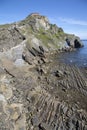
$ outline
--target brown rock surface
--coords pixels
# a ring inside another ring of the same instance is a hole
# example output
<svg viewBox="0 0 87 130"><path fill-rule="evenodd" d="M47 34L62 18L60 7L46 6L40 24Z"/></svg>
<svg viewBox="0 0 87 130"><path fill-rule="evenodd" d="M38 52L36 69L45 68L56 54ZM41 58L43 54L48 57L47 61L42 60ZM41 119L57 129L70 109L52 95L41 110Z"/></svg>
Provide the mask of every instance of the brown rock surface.
<svg viewBox="0 0 87 130"><path fill-rule="evenodd" d="M61 52L61 47L63 47L65 43L62 44L65 40L66 35L61 28L59 28L55 25L50 24L48 20L44 17L39 15L35 15L27 17L24 21L19 22L15 27L12 25L8 27L0 28L1 32L0 39L1 39L0 46L0 50L4 48L2 52L0 52L0 130L87 130L87 68L83 69L78 67L61 63L57 60L54 54L56 49L60 49ZM26 40L25 38L26 35Z"/></svg>
<svg viewBox="0 0 87 130"><path fill-rule="evenodd" d="M50 56L49 58L51 58L51 62L44 63L40 63L34 66L26 64L22 67L15 67L14 63L13 63L7 59L2 60L3 66L7 69L9 73L5 72L1 75L0 90L0 129L3 130L3 129L10 130L17 130L21 129L26 130L59 130L57 129L64 130L74 130L72 129L79 130L83 129L86 130L87 128L87 91L86 78L84 70L81 71L80 69L74 66L69 66L62 63L59 63ZM40 72L41 68L43 71L43 73ZM9 61L10 65L7 64ZM39 68L39 72L38 70L37 68ZM5 62L3 61L6 60Z"/></svg>

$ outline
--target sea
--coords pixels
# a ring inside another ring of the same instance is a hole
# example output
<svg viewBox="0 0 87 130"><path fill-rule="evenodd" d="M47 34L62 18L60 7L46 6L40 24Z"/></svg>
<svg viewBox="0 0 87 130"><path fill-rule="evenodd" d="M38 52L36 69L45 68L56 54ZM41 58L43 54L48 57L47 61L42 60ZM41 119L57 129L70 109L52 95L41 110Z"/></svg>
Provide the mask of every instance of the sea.
<svg viewBox="0 0 87 130"><path fill-rule="evenodd" d="M76 51L71 52L67 52L61 53L59 56L58 54L58 59L62 62L68 64L75 65L79 67L87 67L87 40L82 40L82 41L84 45L84 47L76 49Z"/></svg>

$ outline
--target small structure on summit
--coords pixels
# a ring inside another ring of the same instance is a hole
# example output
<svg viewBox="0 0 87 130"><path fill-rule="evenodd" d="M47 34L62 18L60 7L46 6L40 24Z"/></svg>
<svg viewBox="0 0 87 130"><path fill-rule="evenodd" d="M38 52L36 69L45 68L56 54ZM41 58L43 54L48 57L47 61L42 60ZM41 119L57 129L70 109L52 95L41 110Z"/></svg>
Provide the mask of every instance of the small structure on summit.
<svg viewBox="0 0 87 130"><path fill-rule="evenodd" d="M31 13L30 16L36 16L41 15L39 13L35 12L36 13Z"/></svg>

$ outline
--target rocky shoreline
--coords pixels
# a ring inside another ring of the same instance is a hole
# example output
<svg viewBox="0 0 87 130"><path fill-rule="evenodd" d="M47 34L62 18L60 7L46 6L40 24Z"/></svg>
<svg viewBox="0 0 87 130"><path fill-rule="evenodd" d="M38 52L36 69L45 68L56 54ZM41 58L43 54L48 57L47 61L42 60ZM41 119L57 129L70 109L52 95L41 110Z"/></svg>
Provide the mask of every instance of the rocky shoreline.
<svg viewBox="0 0 87 130"><path fill-rule="evenodd" d="M44 53L44 55L39 55L35 56L35 66L34 63L30 64L30 61L28 61L28 55L26 59L26 57L22 57L25 63L25 65L21 66L21 67L13 65L11 61L7 59L2 60L3 68L5 69L0 69L1 73L0 74L0 130L17 130L21 129L26 130L59 130L57 129L64 130L82 130L82 129L86 130L87 128L87 81L87 77L86 75L87 71L82 70L74 66L67 65L55 60L55 56L53 54L48 55Z"/></svg>
<svg viewBox="0 0 87 130"><path fill-rule="evenodd" d="M65 44L65 37L68 36L71 40L73 35L66 35L61 28L56 27L56 25L51 25L46 18L37 14L36 15L32 14L24 20L16 24L16 28L11 25L6 25L0 32L1 33L0 38L0 130L87 130L87 68L79 68L75 66L71 65L67 65L59 61L54 57L60 53L75 50L75 46L67 48L64 48ZM75 42L70 42L73 43Z"/></svg>

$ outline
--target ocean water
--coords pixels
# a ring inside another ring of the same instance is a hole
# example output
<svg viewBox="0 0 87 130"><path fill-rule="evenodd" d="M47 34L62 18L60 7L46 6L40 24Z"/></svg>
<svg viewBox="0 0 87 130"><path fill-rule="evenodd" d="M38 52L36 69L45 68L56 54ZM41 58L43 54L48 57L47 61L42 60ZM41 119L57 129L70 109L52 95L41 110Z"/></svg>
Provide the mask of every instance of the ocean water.
<svg viewBox="0 0 87 130"><path fill-rule="evenodd" d="M73 64L80 67L87 67L87 40L83 41L82 41L84 45L84 47L83 48L79 48L75 51L71 52L67 52L61 53L58 57L58 59L62 62L66 63L67 64Z"/></svg>

